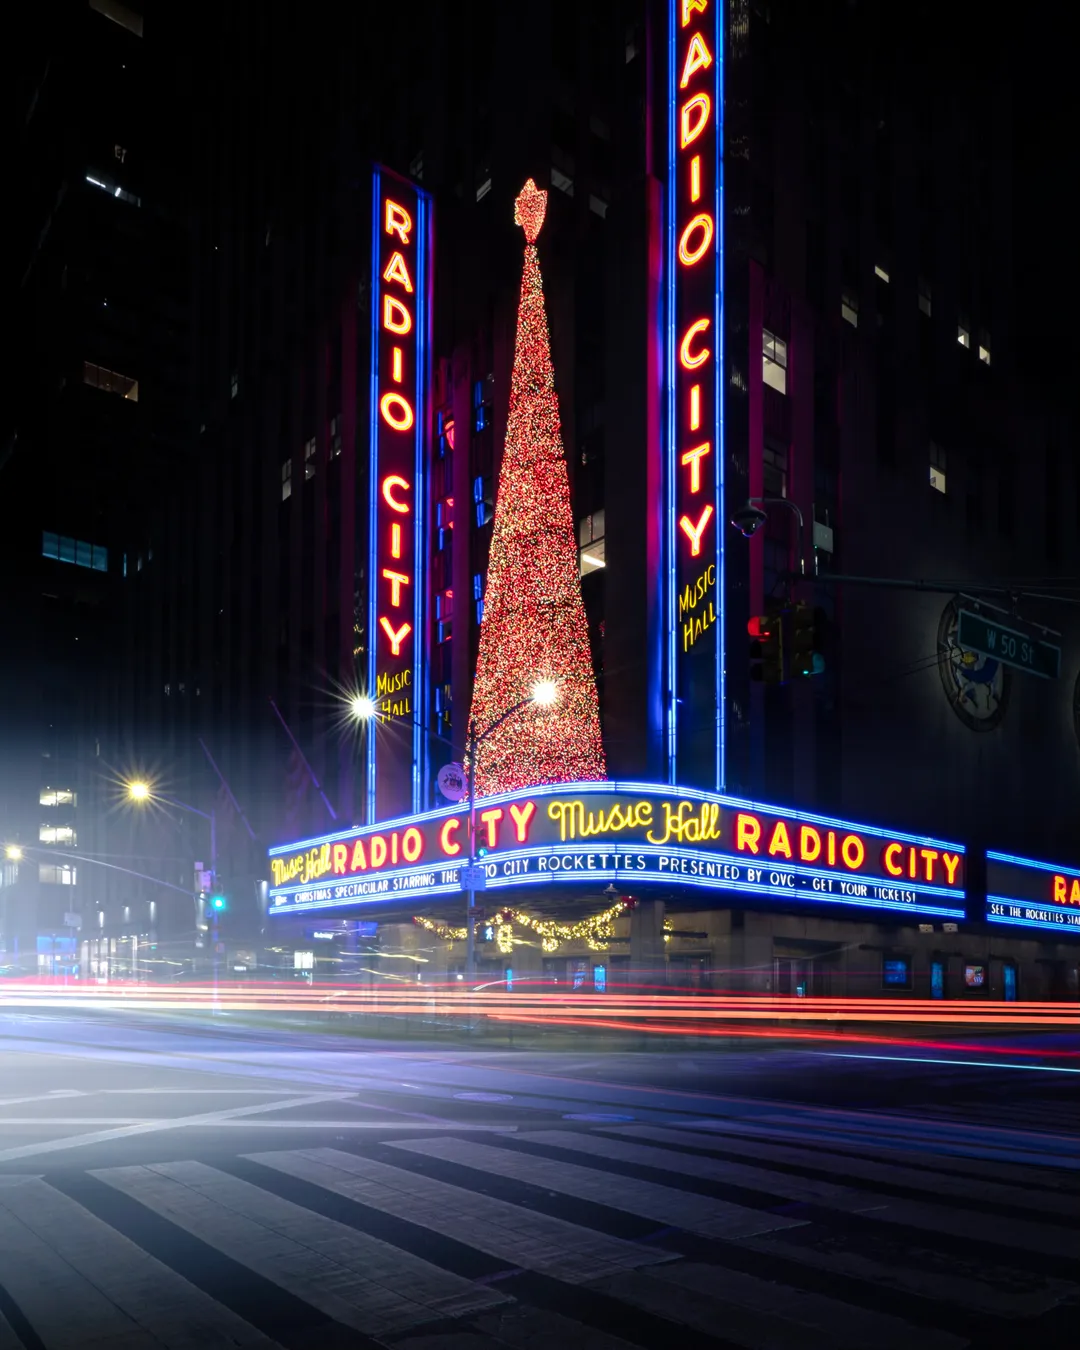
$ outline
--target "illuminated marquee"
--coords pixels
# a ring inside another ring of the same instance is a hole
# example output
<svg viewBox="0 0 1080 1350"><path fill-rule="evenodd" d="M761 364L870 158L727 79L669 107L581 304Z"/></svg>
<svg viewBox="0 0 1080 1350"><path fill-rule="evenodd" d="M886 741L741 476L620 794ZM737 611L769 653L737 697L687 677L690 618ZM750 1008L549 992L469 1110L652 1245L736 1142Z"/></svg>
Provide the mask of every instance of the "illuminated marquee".
<svg viewBox="0 0 1080 1350"><path fill-rule="evenodd" d="M667 235L667 428L665 541L667 568L667 662L670 674L667 725L669 778L718 788L723 785L724 682L723 643L723 351L723 33L721 0L671 0L669 7L669 149ZM702 737L701 726L715 727L715 736Z"/></svg>
<svg viewBox="0 0 1080 1350"><path fill-rule="evenodd" d="M987 851L986 919L990 923L1050 930L1064 934L1072 933L1080 936L1080 871L1003 853Z"/></svg>
<svg viewBox="0 0 1080 1350"><path fill-rule="evenodd" d="M616 882L698 888L731 893L734 902L768 898L951 918L964 918L964 849L959 846L819 816L773 808L693 789L631 783L578 783L486 798L476 805L477 844L489 891L529 884ZM461 895L460 867L467 861L468 817L464 809L452 807L271 849L270 911L277 914L347 906L370 901Z"/></svg>
<svg viewBox="0 0 1080 1350"><path fill-rule="evenodd" d="M422 573L424 440L427 430L430 214L430 198L411 184L377 168L373 178L371 430L370 434L368 688L376 704L378 721L414 721L422 675L425 600ZM420 755L420 733L413 728L411 765L401 739L372 735L367 746L367 809L369 820L419 806L419 775L413 771Z"/></svg>

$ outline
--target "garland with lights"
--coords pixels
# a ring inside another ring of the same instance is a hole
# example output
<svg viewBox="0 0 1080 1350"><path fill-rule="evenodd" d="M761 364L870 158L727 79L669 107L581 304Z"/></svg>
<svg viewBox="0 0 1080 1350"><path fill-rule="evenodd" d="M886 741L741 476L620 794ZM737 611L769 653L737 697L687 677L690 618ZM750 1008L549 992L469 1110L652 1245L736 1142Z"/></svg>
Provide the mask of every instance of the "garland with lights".
<svg viewBox="0 0 1080 1350"><path fill-rule="evenodd" d="M536 239L543 224L548 196L529 179L515 203L515 222L524 228L526 242L506 435L498 483L471 716L480 738L472 765L478 797L540 784L603 779L606 775L596 688L580 584L578 557ZM534 686L543 680L557 683L559 700L554 707L525 706L489 735L484 732L510 709L530 698Z"/></svg>
<svg viewBox="0 0 1080 1350"><path fill-rule="evenodd" d="M505 909L493 915L491 923L495 930L494 937L501 954L511 954L513 947L513 924L529 929L540 938L542 950L549 953L556 951L563 942L584 941L591 950L604 951L614 936L614 921L635 907L631 899L622 899L609 908L599 913L570 924L559 923L553 920L538 918L519 910ZM414 922L443 940L452 941L464 940L466 933L465 928L454 928L423 916L414 916Z"/></svg>

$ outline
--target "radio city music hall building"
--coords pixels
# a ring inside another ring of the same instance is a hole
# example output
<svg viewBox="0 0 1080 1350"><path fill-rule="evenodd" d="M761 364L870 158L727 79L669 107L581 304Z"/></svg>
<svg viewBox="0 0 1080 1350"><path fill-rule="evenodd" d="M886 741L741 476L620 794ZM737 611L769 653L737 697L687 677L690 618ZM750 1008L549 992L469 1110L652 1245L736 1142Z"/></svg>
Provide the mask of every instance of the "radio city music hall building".
<svg viewBox="0 0 1080 1350"><path fill-rule="evenodd" d="M482 971L550 974L592 987L645 970L676 982L763 992L1075 995L1079 928L1065 865L1073 854L1062 805L1078 786L1072 703L1078 654L1064 637L1060 678L1039 682L958 644L963 579L1069 570L1073 474L1053 420L1016 377L1007 259L1009 185L983 170L1009 128L996 102L963 150L928 130L973 94L943 58L913 90L922 52L848 12L677 0L638 6L535 6L527 23L474 4L464 27L437 15L377 92L383 137L318 149L316 178L349 180L344 200L317 186L312 214L337 251L276 242L229 265L257 276L276 246L286 254L241 354L227 353L224 321L207 375L237 366L239 393L207 420L215 452L247 467L213 492L223 523L250 473L266 486L216 560L233 618L211 642L223 656L204 719L243 735L234 773L269 839L266 930L280 946L336 952L363 923L426 959L433 979L462 969L467 812L439 790L439 768L465 758L470 714L482 734L542 677L559 685L557 706L515 715L477 751ZM774 686L754 681L747 625L795 577L793 595L819 611L820 674ZM336 814L311 800L287 821L262 748L278 731L256 713L267 677ZM283 364L293 375L242 408L262 351L284 352L273 285L293 286L292 257L306 260L314 314ZM372 700L377 716L344 736L323 735L314 687ZM956 591L877 588L829 580L833 576L956 578ZM766 498L764 526L747 541L727 523L748 500ZM1028 617L1053 627L1054 610L1033 598ZM965 213L957 199L978 190L987 210ZM296 116L326 126L297 92Z"/></svg>

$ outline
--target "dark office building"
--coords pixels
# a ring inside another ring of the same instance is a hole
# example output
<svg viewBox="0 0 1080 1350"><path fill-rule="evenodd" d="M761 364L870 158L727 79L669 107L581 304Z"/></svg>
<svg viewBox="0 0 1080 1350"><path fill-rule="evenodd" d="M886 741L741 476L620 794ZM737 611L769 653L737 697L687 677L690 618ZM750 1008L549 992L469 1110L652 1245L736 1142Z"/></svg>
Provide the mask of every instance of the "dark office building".
<svg viewBox="0 0 1080 1350"><path fill-rule="evenodd" d="M108 899L123 922L131 897L108 868L79 864L78 855L110 852L105 840L123 767L108 757L129 714L116 676L124 649L126 620L143 575L156 564L146 509L176 482L184 431L187 278L178 147L172 125L167 33L136 5L93 0L26 7L16 18L7 77L13 112L4 284L9 350L4 367L0 485L6 520L0 544L5 582L0 599L0 827L5 854L0 904L0 961L41 973L70 971L78 961L76 918L85 939L103 926L98 914Z"/></svg>
<svg viewBox="0 0 1080 1350"><path fill-rule="evenodd" d="M902 951L910 988L955 987L976 954L992 991L1021 966L1024 991L1076 990L1076 944L1003 937L982 922L981 850L1074 859L1068 810L1078 785L1073 693L1080 653L1060 614L1052 578L1076 574L1076 470L1055 400L1021 361L1025 296L1015 295L1017 94L1006 34L982 33L975 60L969 30L908 6L553 2L527 8L477 3L359 16L221 5L202 53L195 122L196 466L155 527L152 603L139 617L139 732L187 793L218 791L197 740L203 736L263 847L441 805L433 771L463 750L509 386L521 260L512 204L527 176L549 192L540 252L610 779L725 793L968 845L968 908L959 933L906 919L670 886L635 911L634 956L749 989L818 992L881 988L883 953ZM415 675L406 707L387 708L369 679L377 631L371 607L375 336L379 317L372 165L379 164L430 205L433 256L419 559ZM778 684L755 680L747 622L787 596L823 613L814 636L820 673ZM1060 676L1045 680L961 645L957 624L971 594L992 617L1062 647ZM369 746L347 719L354 693L377 697L386 719L372 732L412 767L393 810L374 806ZM245 934L253 938L264 858L239 826L229 855ZM726 523L753 498L766 518L748 541ZM589 913L601 891L560 887L561 905ZM690 918L663 942L663 913Z"/></svg>

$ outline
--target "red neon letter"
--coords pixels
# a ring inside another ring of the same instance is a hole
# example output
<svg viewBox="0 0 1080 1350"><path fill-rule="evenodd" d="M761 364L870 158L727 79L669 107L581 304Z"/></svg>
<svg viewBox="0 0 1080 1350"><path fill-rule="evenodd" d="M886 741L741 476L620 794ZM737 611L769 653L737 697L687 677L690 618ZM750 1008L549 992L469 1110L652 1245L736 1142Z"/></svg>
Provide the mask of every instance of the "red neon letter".
<svg viewBox="0 0 1080 1350"><path fill-rule="evenodd" d="M443 825L440 832L440 845L443 851L449 856L454 856L460 853L462 849L462 845L451 839L451 833L456 833L462 824L459 818L449 818Z"/></svg>
<svg viewBox="0 0 1080 1350"><path fill-rule="evenodd" d="M1053 875L1053 898L1054 902L1063 904L1067 903L1066 878L1062 875Z"/></svg>
<svg viewBox="0 0 1080 1350"><path fill-rule="evenodd" d="M693 340L697 334L706 332L710 326L710 319L702 318L695 321L688 327L680 345L680 363L685 369L690 370L697 368L707 361L711 353L709 349L703 348L696 352L691 352L690 348Z"/></svg>
<svg viewBox="0 0 1080 1350"><path fill-rule="evenodd" d="M391 584L391 604L395 607L401 607L401 587L410 583L411 579L406 575L384 567L381 574L383 578L389 580Z"/></svg>
<svg viewBox="0 0 1080 1350"><path fill-rule="evenodd" d="M701 412L700 407L701 385L695 385L691 388L690 395L690 430L695 431L699 430L701 423Z"/></svg>
<svg viewBox="0 0 1080 1350"><path fill-rule="evenodd" d="M707 69L712 63L713 58L700 34L696 34L691 38L680 82L680 89L685 89L694 73L700 69Z"/></svg>
<svg viewBox="0 0 1080 1350"><path fill-rule="evenodd" d="M701 461L704 456L710 453L711 448L710 443L707 442L682 454L680 462L683 466L690 465L691 481L691 493L697 493L701 487Z"/></svg>
<svg viewBox="0 0 1080 1350"><path fill-rule="evenodd" d="M481 813L480 818L487 830L487 846L491 848L496 847L497 835L497 824L502 818L504 813L502 808L492 808Z"/></svg>
<svg viewBox="0 0 1080 1350"><path fill-rule="evenodd" d="M701 159L700 155L696 155L691 159L690 182L690 189L691 201L695 203L700 199L701 193Z"/></svg>
<svg viewBox="0 0 1080 1350"><path fill-rule="evenodd" d="M899 877L903 875L903 868L901 863L894 861L896 855L902 852L902 845L893 841L884 848L882 856L883 865L886 872L893 877Z"/></svg>
<svg viewBox="0 0 1080 1350"><path fill-rule="evenodd" d="M408 234L412 228L412 219L409 213L402 207L388 198L385 203L384 232L388 234L395 234L403 245L408 246L409 242Z"/></svg>
<svg viewBox="0 0 1080 1350"><path fill-rule="evenodd" d="M939 854L939 850L925 849L920 849L920 856L925 860L926 866L926 882L933 882L933 865Z"/></svg>
<svg viewBox="0 0 1080 1350"><path fill-rule="evenodd" d="M707 6L708 0L682 0L681 9L681 27L687 27L693 12L705 13Z"/></svg>
<svg viewBox="0 0 1080 1350"><path fill-rule="evenodd" d="M751 815L740 813L736 815L736 848L740 851L750 851L756 855L759 851L759 843L762 829L760 821Z"/></svg>
<svg viewBox="0 0 1080 1350"><path fill-rule="evenodd" d="M354 872L358 870L366 870L368 865L363 840L359 839L355 843L349 870Z"/></svg>
<svg viewBox="0 0 1080 1350"><path fill-rule="evenodd" d="M822 850L822 840L820 834L815 828L805 825L800 827L799 838L799 854L802 861L807 862L813 862L819 858Z"/></svg>
<svg viewBox="0 0 1080 1350"><path fill-rule="evenodd" d="M955 855L947 853L943 853L942 858L946 870L948 883L950 886L954 884L960 861L960 855Z"/></svg>
<svg viewBox="0 0 1080 1350"><path fill-rule="evenodd" d="M392 351L392 379L396 382L401 384L403 377L403 355L402 348L395 346Z"/></svg>
<svg viewBox="0 0 1080 1350"><path fill-rule="evenodd" d="M767 849L770 856L781 854L790 860L794 856L787 827L783 820L777 820L774 826Z"/></svg>
<svg viewBox="0 0 1080 1350"><path fill-rule="evenodd" d="M695 557L701 553L701 537L713 513L713 509L710 504L706 504L696 526L687 515L680 516L679 525L691 543L691 555Z"/></svg>
<svg viewBox="0 0 1080 1350"><path fill-rule="evenodd" d="M388 854L388 848L386 838L380 835L376 835L370 838L370 856L372 868L378 868L385 864Z"/></svg>
<svg viewBox="0 0 1080 1350"><path fill-rule="evenodd" d="M382 279L387 282L395 281L402 285L406 293L412 293L414 288L404 258L400 252L394 251L382 275Z"/></svg>
<svg viewBox="0 0 1080 1350"><path fill-rule="evenodd" d="M391 522L391 556L396 559L400 559L402 555L401 550L401 528L400 524L396 522Z"/></svg>
<svg viewBox="0 0 1080 1350"><path fill-rule="evenodd" d="M535 803L531 801L520 807L512 805L508 808L515 825L517 843L527 843L528 828L536 809Z"/></svg>
<svg viewBox="0 0 1080 1350"><path fill-rule="evenodd" d="M407 862L415 862L419 857L423 847L423 837L419 829L410 826L405 832L402 838L401 845L402 855Z"/></svg>
<svg viewBox="0 0 1080 1350"><path fill-rule="evenodd" d="M347 869L348 851L347 845L341 844L335 844L332 848L333 870L334 874L345 874Z"/></svg>
<svg viewBox="0 0 1080 1350"><path fill-rule="evenodd" d="M411 625L407 622L402 624L401 628L395 632L390 621L384 615L380 620L380 625L391 643L391 654L396 657L401 654L401 644L411 631Z"/></svg>
<svg viewBox="0 0 1080 1350"><path fill-rule="evenodd" d="M711 111L711 102L707 94L700 93L687 101L680 111L681 139L681 148L685 149L702 133L708 121Z"/></svg>
<svg viewBox="0 0 1080 1350"><path fill-rule="evenodd" d="M850 870L858 870L862 865L865 859L865 849L861 839L857 836L849 834L844 837L841 844L841 855L844 863Z"/></svg>
<svg viewBox="0 0 1080 1350"><path fill-rule="evenodd" d="M407 431L413 426L414 420L413 410L410 403L400 394L395 391L390 391L382 396L380 403L380 412L389 426L398 431Z"/></svg>
<svg viewBox="0 0 1080 1350"><path fill-rule="evenodd" d="M711 245L713 237L713 224L712 217L706 213L700 213L687 224L680 239L678 250L679 261L685 266L692 266L703 257ZM692 248L689 242L693 232L701 230L701 239L699 244Z"/></svg>
<svg viewBox="0 0 1080 1350"><path fill-rule="evenodd" d="M389 294L384 296L383 309L383 326L386 330L403 335L408 334L412 327L412 316L402 302L394 296Z"/></svg>
<svg viewBox="0 0 1080 1350"><path fill-rule="evenodd" d="M399 475L389 475L384 480L382 486L382 496L391 509L399 513L407 514L411 511L408 503L400 501L394 496L394 489L399 488L407 491L410 487L409 482Z"/></svg>

